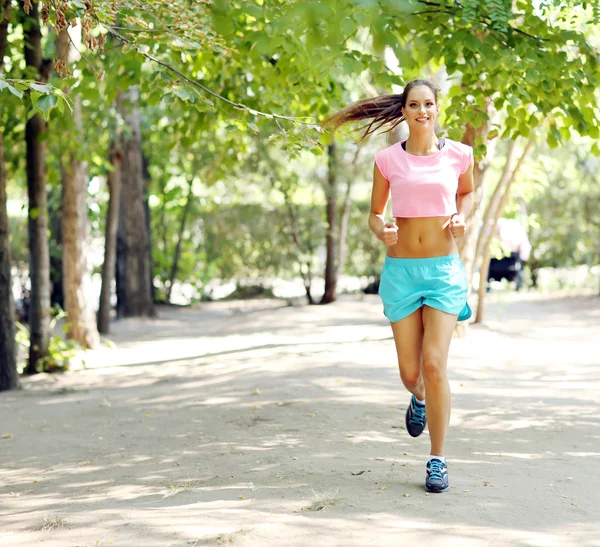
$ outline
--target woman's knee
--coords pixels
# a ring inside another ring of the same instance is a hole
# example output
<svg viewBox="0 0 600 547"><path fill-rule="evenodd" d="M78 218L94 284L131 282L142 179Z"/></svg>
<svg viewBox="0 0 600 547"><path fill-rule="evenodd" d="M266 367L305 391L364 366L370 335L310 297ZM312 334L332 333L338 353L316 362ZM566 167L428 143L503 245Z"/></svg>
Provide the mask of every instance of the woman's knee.
<svg viewBox="0 0 600 547"><path fill-rule="evenodd" d="M423 376L426 383L446 382L446 364L442 359L434 355L429 356L424 356L423 361Z"/></svg>
<svg viewBox="0 0 600 547"><path fill-rule="evenodd" d="M406 388L410 390L416 387L420 383L421 379L421 375L418 364L417 366L411 367L404 367L400 366L400 374L402 382Z"/></svg>

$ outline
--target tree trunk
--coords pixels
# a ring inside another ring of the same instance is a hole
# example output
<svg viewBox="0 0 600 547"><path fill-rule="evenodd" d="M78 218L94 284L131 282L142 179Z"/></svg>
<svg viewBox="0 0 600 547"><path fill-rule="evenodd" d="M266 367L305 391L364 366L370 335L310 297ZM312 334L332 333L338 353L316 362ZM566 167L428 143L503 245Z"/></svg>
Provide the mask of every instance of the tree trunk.
<svg viewBox="0 0 600 547"><path fill-rule="evenodd" d="M117 317L155 316L153 301L151 278L152 267L149 250L149 239L147 217L143 186L141 139L141 118L139 106L139 90L132 86L121 105L123 114L130 131L130 136L122 142L123 158L121 169L121 200L117 244Z"/></svg>
<svg viewBox="0 0 600 547"><path fill-rule="evenodd" d="M357 164L361 148L357 148L353 158L351 174L348 181L345 194L340 213L339 239L338 260L338 273L343 274L346 258L346 238L347 234L351 203L351 193L353 181L356 179L357 173Z"/></svg>
<svg viewBox="0 0 600 547"><path fill-rule="evenodd" d="M61 200L62 188L58 186L49 188L48 197L48 216L50 240L49 250L50 254L50 299L51 307L58 306L64 310L63 264L63 260L62 213L62 209Z"/></svg>
<svg viewBox="0 0 600 547"><path fill-rule="evenodd" d="M192 201L193 191L192 193L193 180L193 176L190 176L187 198L182 215L175 252L174 254L172 266L170 274L169 284L166 296L167 302L170 302L173 284L176 278L178 269L178 265L185 228L187 218Z"/></svg>
<svg viewBox="0 0 600 547"><path fill-rule="evenodd" d="M483 255L483 252L493 237L493 233L490 230L493 223L495 214L502 199L507 184L512 177L513 167L513 162L516 149L516 140L510 140L502 173L483 215L482 222L482 226L479 232L476 246L475 257L478 258Z"/></svg>
<svg viewBox="0 0 600 547"><path fill-rule="evenodd" d="M465 266L467 282L468 286L471 287L473 275L478 257L475 253L476 244L479 234L483 212L481 204L485 194L487 184L485 174L494 155L496 146L495 141L487 141L487 145L488 151L487 155L483 160L474 162L474 192L475 198L473 206L466 220L467 226L465 236L457 241L459 251L461 259ZM491 121L484 124L478 129L468 126L462 141L464 143L474 147L476 138L486 139Z"/></svg>
<svg viewBox="0 0 600 547"><path fill-rule="evenodd" d="M0 349L0 391L14 389L19 387L19 380L16 361L15 322L11 272L10 244L9 223L7 211L7 202L5 160L4 153L3 128L0 126ZM9 0L3 0L0 4L0 73L3 72L3 60L6 53L9 17Z"/></svg>
<svg viewBox="0 0 600 547"><path fill-rule="evenodd" d="M151 176L149 172L149 163L146 156L142 154L142 170L143 192L143 199L145 215L145 221L147 237L147 250L149 265L148 272L152 298L153 303L157 301L157 289L154 283L154 267L152 239L151 216L149 202L151 180Z"/></svg>
<svg viewBox="0 0 600 547"><path fill-rule="evenodd" d="M25 131L29 209L28 228L30 255L31 301L30 316L30 350L26 372L30 374L37 373L37 361L46 356L48 351L50 314L50 276L47 203L45 158L46 154L45 135L48 127L40 115L36 114L27 121ZM24 54L27 67L33 67L37 72L39 81L44 82L48 81L49 64L42 60L41 34L39 22L38 2L32 1L30 15L24 15L23 0L18 3L23 13Z"/></svg>
<svg viewBox="0 0 600 547"><path fill-rule="evenodd" d="M61 167L63 186L62 204L63 260L63 292L68 324L67 337L78 342L81 346L88 349L94 348L100 343L95 314L89 294L91 287L91 272L88 265L86 249L89 229L86 198L87 194L87 165L77 158L77 154L71 150L68 154L68 166L65 158L61 158ZM77 134L82 134L82 118L81 95L77 94L74 100L73 120Z"/></svg>
<svg viewBox="0 0 600 547"><path fill-rule="evenodd" d="M109 191L109 198L105 232L105 255L102 270L102 279L98 317L98 331L103 334L109 334L112 287L115 275L117 236L119 217L121 186L121 172L122 152L113 144L110 154L110 162L113 168L107 175L107 183Z"/></svg>
<svg viewBox="0 0 600 547"><path fill-rule="evenodd" d="M338 275L337 268L337 252L336 252L338 240L337 227L337 200L336 145L333 143L328 146L328 176L326 192L327 231L326 242L325 291L320 303L325 304L331 303L336 300L337 280Z"/></svg>
<svg viewBox="0 0 600 547"><path fill-rule="evenodd" d="M497 227L498 221L501 216L508 201L511 187L524 161L534 142L534 137L531 137L516 165L506 180L501 179L498 184L504 183L501 191L502 197L497 201L495 210L491 211L492 201L488 209L488 213L493 219L490 232L486 237L483 244L483 256L480 271L480 280L478 292L478 305L474 323L481 323L483 319L484 305L490 261L490 244ZM507 163L510 161L511 157L507 157Z"/></svg>
<svg viewBox="0 0 600 547"><path fill-rule="evenodd" d="M0 130L0 349L0 391L19 388L19 382L16 364L15 328L14 305L12 289L10 252L9 224L7 210L6 175L5 171L3 135ZM0 38L2 30L0 28Z"/></svg>

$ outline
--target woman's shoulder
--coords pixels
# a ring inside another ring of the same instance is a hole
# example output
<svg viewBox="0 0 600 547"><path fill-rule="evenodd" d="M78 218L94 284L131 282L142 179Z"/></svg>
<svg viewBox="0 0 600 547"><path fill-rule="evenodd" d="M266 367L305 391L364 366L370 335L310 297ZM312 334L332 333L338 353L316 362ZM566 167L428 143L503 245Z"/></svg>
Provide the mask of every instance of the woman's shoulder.
<svg viewBox="0 0 600 547"><path fill-rule="evenodd" d="M376 152L375 153L375 158L394 158L398 156L398 148L401 148L402 140L396 143L386 147Z"/></svg>
<svg viewBox="0 0 600 547"><path fill-rule="evenodd" d="M474 149L470 146L461 142L457 141L447 138L445 138L445 141L450 150L452 150L462 155L466 154L468 155L472 155Z"/></svg>

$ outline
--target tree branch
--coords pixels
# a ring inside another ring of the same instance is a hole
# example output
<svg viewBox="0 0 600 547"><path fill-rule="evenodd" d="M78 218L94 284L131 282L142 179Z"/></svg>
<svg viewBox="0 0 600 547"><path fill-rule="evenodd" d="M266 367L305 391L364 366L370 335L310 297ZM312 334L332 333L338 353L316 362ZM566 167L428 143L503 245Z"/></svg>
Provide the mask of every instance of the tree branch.
<svg viewBox="0 0 600 547"><path fill-rule="evenodd" d="M433 2L426 0L418 0L418 3L428 6L439 8L438 10L424 11L411 14L412 15L416 15L440 12L451 14L456 13L451 9L446 9L439 3ZM524 31L512 26L507 24L507 28L517 33L534 40L539 41L550 41L549 39L536 36L530 34ZM456 8L461 9L464 7L460 2L455 2ZM490 26L488 21L483 19L479 21L487 26Z"/></svg>
<svg viewBox="0 0 600 547"><path fill-rule="evenodd" d="M125 32L134 33L171 33L170 29L137 29L125 27L117 26L113 26L114 29L120 30Z"/></svg>
<svg viewBox="0 0 600 547"><path fill-rule="evenodd" d="M172 72L190 84L201 89L205 92L239 110L244 110L251 114L277 120L283 120L298 124L315 127L320 127L318 123L304 121L299 118L268 113L253 109L241 103L237 103L228 99L204 86L197 81L189 77L174 67L145 52L141 51L137 45L123 36L111 27L107 27L108 32L123 43L132 47L141 55L147 59L163 67Z"/></svg>
<svg viewBox="0 0 600 547"><path fill-rule="evenodd" d="M75 50L86 63L95 75L96 69L92 63L87 58L79 49L74 42L67 28L65 31L67 34L70 43ZM65 55L65 57L68 53L68 48L65 54Z"/></svg>

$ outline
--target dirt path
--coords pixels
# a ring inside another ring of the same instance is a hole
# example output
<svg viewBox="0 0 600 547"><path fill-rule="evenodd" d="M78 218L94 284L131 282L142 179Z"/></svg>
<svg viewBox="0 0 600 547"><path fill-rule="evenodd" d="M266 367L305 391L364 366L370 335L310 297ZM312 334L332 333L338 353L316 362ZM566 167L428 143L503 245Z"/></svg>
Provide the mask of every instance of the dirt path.
<svg viewBox="0 0 600 547"><path fill-rule="evenodd" d="M148 547L226 545L257 546L456 546L600 547L600 300L593 296L543 298L500 294L491 299L486 326L471 328L468 338L453 340L450 362L453 410L448 449L451 492L427 496L423 487L428 436L411 439L402 427L408 398L399 381L390 330L377 297L344 298L333 306L282 308L270 303L205 305L193 310L166 309L156 321L123 321L112 325L117 349L102 349L87 357L88 370L26 380L24 391L0 394L0 546L103 547L108 545Z"/></svg>

